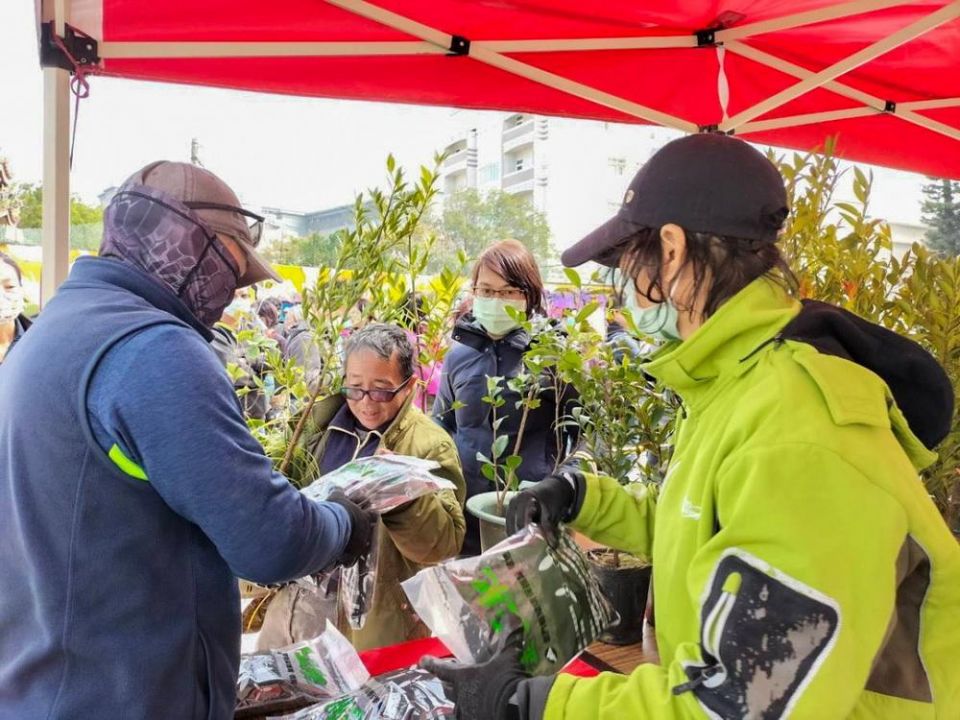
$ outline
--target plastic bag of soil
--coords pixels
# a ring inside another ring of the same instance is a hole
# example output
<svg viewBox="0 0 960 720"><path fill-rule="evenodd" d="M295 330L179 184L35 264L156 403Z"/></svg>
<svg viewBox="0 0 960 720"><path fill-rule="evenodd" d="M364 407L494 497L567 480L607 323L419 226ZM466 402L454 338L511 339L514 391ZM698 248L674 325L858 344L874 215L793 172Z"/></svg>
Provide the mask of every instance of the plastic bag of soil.
<svg viewBox="0 0 960 720"><path fill-rule="evenodd" d="M307 496L316 500L325 500L333 489L340 489L353 501L377 512L386 513L424 495L443 489L455 490L455 485L450 481L431 474L432 470L439 469L440 465L436 462L408 456L389 454L362 458L352 461L321 477L301 491Z"/></svg>
<svg viewBox="0 0 960 720"><path fill-rule="evenodd" d="M237 687L236 718L258 717L277 712L286 712L315 703L319 700L339 697L361 687L370 677L355 649L328 621L325 631L312 640L298 643L276 650L254 653L241 656Z"/></svg>
<svg viewBox="0 0 960 720"><path fill-rule="evenodd" d="M455 706L447 696L440 680L425 670L414 668L384 675L370 681L359 689L343 697L316 704L289 715L285 715L271 720L435 720L455 717Z"/></svg>
<svg viewBox="0 0 960 720"><path fill-rule="evenodd" d="M338 595L339 603L351 628L356 629L363 628L369 611L373 604L379 556L380 527L376 526L373 532L370 553L360 558L354 565L339 569L339 584Z"/></svg>
<svg viewBox="0 0 960 720"><path fill-rule="evenodd" d="M482 663L492 656L500 635L511 624L507 616L514 615L523 626L524 640L521 663L532 675L554 674L596 639L617 617L590 572L584 555L568 535L560 532L557 548L550 546L539 529L532 524L477 557L452 560L424 570L401 584L419 617L462 663Z"/></svg>
<svg viewBox="0 0 960 720"><path fill-rule="evenodd" d="M325 500L333 489L341 489L349 498L363 507L385 514L427 494L445 489L455 490L456 486L448 480L433 475L430 471L440 468L438 463L408 456L390 454L363 458L350 462L323 476L302 491L310 499ZM333 572L339 572L339 601L350 626L355 629L361 629L373 604L379 556L379 527L372 540L370 553L353 565Z"/></svg>

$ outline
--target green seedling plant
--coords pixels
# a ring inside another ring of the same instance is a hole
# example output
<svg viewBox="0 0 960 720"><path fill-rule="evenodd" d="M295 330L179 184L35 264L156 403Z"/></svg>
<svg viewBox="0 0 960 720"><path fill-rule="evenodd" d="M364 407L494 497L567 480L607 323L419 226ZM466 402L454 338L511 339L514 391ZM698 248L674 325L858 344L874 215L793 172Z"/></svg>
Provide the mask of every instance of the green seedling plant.
<svg viewBox="0 0 960 720"><path fill-rule="evenodd" d="M523 460L519 454L525 427L526 414L530 411L525 407L512 454L507 454L510 437L506 432L501 433L501 428L507 417L500 412L507 402L503 395L505 377L499 376L486 376L486 392L481 401L490 407L493 437L489 456L481 452L477 452L477 459L481 464L481 472L493 485L496 496L496 505L497 513L502 516L504 512L508 493L517 491L519 485L517 471Z"/></svg>

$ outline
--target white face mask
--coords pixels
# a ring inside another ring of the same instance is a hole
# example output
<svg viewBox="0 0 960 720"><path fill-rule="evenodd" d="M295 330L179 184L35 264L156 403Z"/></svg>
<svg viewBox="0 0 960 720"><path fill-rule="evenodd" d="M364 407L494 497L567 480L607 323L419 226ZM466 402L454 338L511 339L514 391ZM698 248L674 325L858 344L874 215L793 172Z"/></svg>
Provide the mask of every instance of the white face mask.
<svg viewBox="0 0 960 720"><path fill-rule="evenodd" d="M22 287L14 287L10 289L0 292L0 322L9 322L14 320L23 313L24 307L24 293Z"/></svg>
<svg viewBox="0 0 960 720"><path fill-rule="evenodd" d="M509 306L521 312L526 312L526 300L506 300L495 298L486 298L474 297L472 310L474 317L487 333L496 337L502 337L518 327L519 323L509 316L505 308Z"/></svg>

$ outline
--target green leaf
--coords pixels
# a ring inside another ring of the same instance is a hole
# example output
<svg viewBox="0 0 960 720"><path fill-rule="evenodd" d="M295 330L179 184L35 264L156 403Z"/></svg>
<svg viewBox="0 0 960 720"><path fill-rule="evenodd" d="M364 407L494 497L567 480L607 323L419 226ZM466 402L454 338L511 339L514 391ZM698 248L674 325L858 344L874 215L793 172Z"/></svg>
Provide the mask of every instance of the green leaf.
<svg viewBox="0 0 960 720"><path fill-rule="evenodd" d="M582 282L581 278L579 274L575 269L571 268L564 268L564 273L571 284L578 290L582 288Z"/></svg>
<svg viewBox="0 0 960 720"><path fill-rule="evenodd" d="M582 323L599 308L599 303L595 301L591 301L578 311L574 320L578 323Z"/></svg>
<svg viewBox="0 0 960 720"><path fill-rule="evenodd" d="M494 459L498 459L502 456L506 449L510 438L506 435L502 435L495 438L492 447L492 452Z"/></svg>

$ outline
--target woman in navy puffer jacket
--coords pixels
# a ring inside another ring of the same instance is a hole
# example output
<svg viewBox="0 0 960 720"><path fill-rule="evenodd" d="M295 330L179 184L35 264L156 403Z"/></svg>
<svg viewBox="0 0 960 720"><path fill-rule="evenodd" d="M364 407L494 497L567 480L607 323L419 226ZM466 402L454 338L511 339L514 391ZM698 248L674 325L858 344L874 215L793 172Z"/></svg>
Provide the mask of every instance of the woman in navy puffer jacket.
<svg viewBox="0 0 960 720"><path fill-rule="evenodd" d="M506 381L523 372L523 356L532 339L504 309L509 305L531 316L544 314L544 287L536 261L526 246L514 240L504 240L490 247L480 256L472 271L472 309L457 321L452 336L454 342L445 359L433 416L452 436L458 449L467 485L467 498L493 489L492 484L481 472L482 463L477 460L478 451L489 457L494 437L490 404L481 401L487 393L487 377L503 377L502 396L506 402L498 410L498 417L505 417L498 433L508 435L507 453L513 452L523 410L518 408L519 394L506 387ZM555 428L556 418L565 416L566 408L562 406L557 414L557 399L551 382L544 382L539 407L529 410L519 452L523 460L517 472L521 480L538 481L554 471L558 455L565 456L571 441L562 428ZM479 522L469 513L462 555L475 555L480 553ZM564 406L573 398L572 390L567 390L559 400Z"/></svg>

